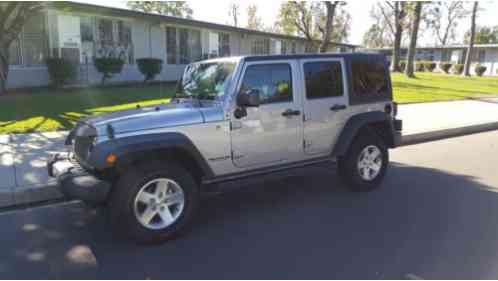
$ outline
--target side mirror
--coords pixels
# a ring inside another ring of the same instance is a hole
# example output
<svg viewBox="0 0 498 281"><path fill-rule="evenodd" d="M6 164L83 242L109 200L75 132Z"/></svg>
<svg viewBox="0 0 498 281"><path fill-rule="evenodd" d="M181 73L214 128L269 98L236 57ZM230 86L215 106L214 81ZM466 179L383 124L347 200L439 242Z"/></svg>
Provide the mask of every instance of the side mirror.
<svg viewBox="0 0 498 281"><path fill-rule="evenodd" d="M243 107L258 107L260 104L260 91L256 89L252 89L246 92L241 92L237 97L237 105Z"/></svg>

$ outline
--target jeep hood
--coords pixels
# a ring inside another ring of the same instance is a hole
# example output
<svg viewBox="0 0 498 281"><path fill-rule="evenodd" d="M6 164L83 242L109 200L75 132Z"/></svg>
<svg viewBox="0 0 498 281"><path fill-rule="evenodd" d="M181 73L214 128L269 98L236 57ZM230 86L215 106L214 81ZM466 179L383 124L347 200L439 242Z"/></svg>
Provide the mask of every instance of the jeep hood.
<svg viewBox="0 0 498 281"><path fill-rule="evenodd" d="M198 106L195 106L191 103L172 103L153 106L143 107L132 109L117 111L83 119L82 122L95 127L100 134L106 131L109 124L116 134L125 133L135 131L156 129L168 127L195 124L204 122L203 116Z"/></svg>

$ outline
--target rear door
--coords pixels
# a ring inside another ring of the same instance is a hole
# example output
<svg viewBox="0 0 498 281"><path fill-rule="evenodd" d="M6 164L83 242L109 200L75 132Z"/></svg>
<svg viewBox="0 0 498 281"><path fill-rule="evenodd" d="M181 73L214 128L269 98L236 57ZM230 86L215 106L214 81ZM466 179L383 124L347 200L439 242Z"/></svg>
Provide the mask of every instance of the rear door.
<svg viewBox="0 0 498 281"><path fill-rule="evenodd" d="M331 153L332 149L336 142L340 132L346 121L348 105L347 85L344 60L340 58L331 58L327 59L312 59L300 61L300 67L303 77L304 85L304 96L303 100L304 112L304 122L303 126L304 138L303 146L305 154L321 156Z"/></svg>
<svg viewBox="0 0 498 281"><path fill-rule="evenodd" d="M269 165L281 164L298 160L302 157L302 106L297 84L298 68L297 61L278 60L273 61L248 62L244 67L238 93L255 89L260 91L262 104L258 107L247 107L247 116L237 119L232 112L231 130L232 150L232 159L236 167L252 169Z"/></svg>

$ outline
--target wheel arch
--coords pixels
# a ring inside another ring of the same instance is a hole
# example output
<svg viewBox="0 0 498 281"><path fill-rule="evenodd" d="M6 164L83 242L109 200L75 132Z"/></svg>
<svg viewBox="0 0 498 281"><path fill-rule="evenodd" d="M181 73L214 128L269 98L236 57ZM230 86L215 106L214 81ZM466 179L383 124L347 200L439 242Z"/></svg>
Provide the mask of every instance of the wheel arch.
<svg viewBox="0 0 498 281"><path fill-rule="evenodd" d="M178 162L192 174L200 182L203 177L210 177L214 176L212 169L200 152L188 137L180 133L173 132L167 133L134 136L115 139L104 145L97 147L99 151L94 151L93 155L100 155L93 160L98 166L102 166L107 169L113 169L117 174L121 173L132 165L144 160L166 160ZM112 168L105 162L105 157L111 153L115 155L117 159Z"/></svg>
<svg viewBox="0 0 498 281"><path fill-rule="evenodd" d="M348 150L354 139L366 130L373 132L381 138L387 147L391 148L395 146L395 141L393 131L392 117L387 113L380 111L373 111L371 112L367 112L356 115L348 119L333 149L332 156L335 157L343 156Z"/></svg>

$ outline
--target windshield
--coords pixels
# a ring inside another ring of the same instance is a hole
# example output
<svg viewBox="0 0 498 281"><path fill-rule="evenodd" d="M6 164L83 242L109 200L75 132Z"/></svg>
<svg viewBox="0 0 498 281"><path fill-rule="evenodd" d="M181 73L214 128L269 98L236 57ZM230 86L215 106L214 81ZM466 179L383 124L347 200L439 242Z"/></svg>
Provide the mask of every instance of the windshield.
<svg viewBox="0 0 498 281"><path fill-rule="evenodd" d="M180 98L189 98L217 100L223 99L225 88L228 84L235 69L236 63L232 62L214 62L210 63L201 63L189 65L185 71L182 80L178 83L175 97Z"/></svg>

